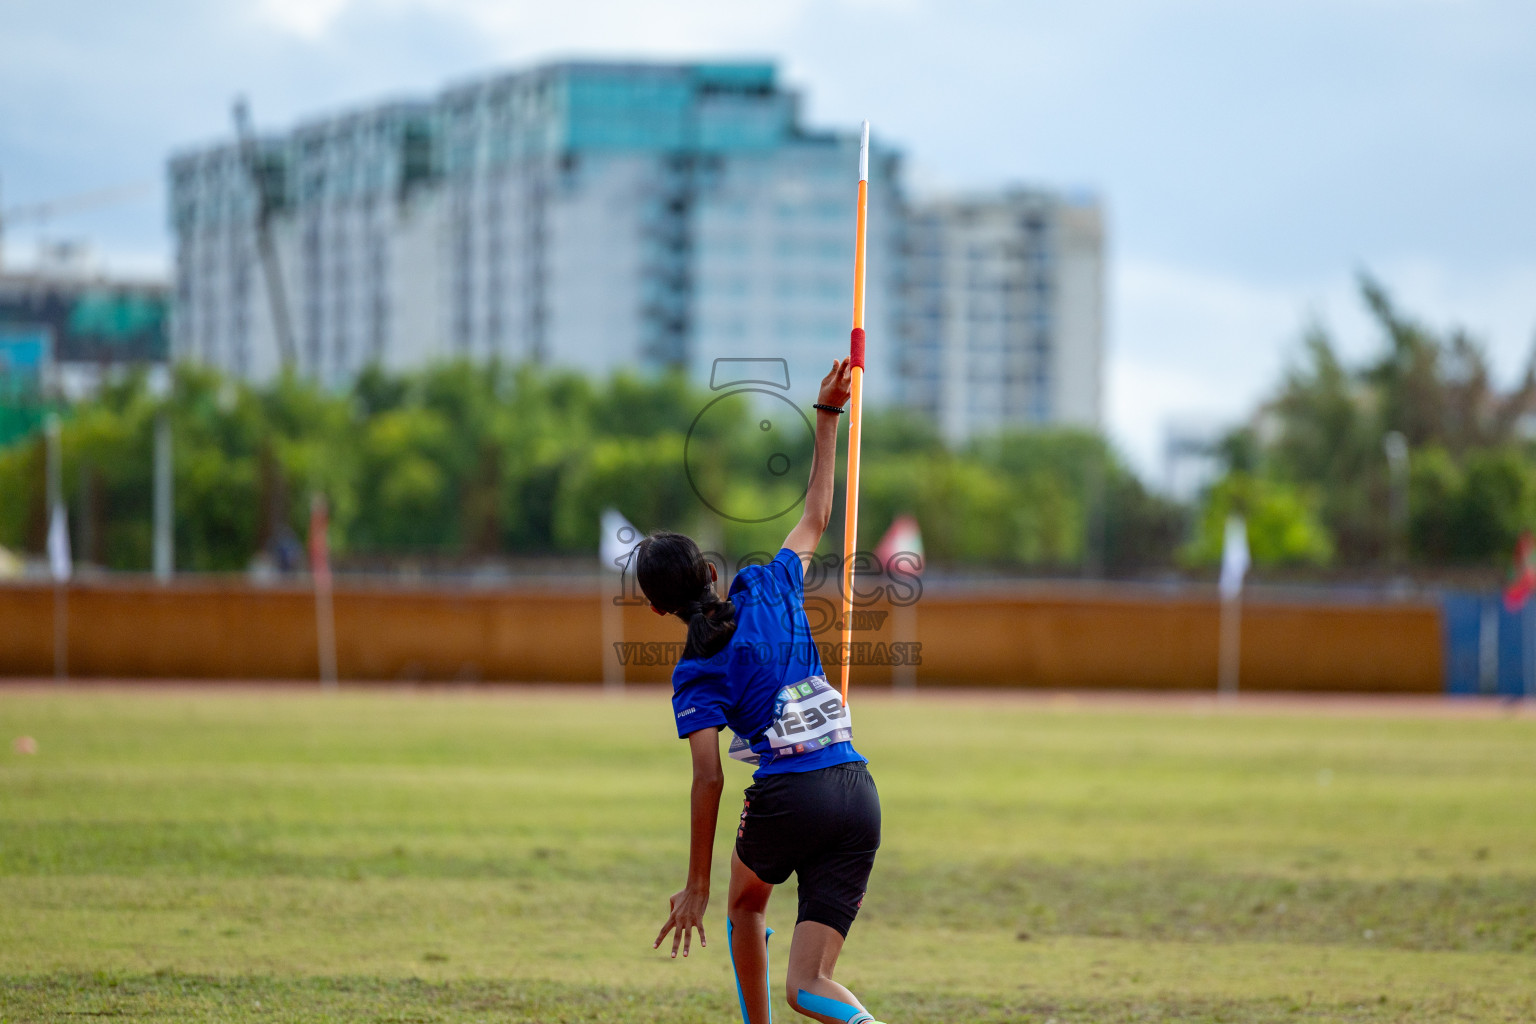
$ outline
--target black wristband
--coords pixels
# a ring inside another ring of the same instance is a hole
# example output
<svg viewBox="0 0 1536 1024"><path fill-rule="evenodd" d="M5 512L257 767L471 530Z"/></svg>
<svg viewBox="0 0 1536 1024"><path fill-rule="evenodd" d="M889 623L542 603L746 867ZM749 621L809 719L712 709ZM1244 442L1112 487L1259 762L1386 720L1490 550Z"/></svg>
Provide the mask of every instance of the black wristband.
<svg viewBox="0 0 1536 1024"><path fill-rule="evenodd" d="M843 407L820 403L813 403L813 408L837 414L841 414L846 411Z"/></svg>

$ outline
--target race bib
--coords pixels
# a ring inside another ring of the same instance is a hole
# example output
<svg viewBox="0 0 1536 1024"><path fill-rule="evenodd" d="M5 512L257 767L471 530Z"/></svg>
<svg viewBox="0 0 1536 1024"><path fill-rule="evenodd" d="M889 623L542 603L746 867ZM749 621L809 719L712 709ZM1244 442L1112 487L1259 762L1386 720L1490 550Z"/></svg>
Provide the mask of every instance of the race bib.
<svg viewBox="0 0 1536 1024"><path fill-rule="evenodd" d="M818 675L784 687L776 697L773 721L765 732L775 759L812 752L834 744L852 740L851 709L843 705L840 695L822 676ZM730 745L729 756L752 764L758 764L760 759L747 740L737 736Z"/></svg>

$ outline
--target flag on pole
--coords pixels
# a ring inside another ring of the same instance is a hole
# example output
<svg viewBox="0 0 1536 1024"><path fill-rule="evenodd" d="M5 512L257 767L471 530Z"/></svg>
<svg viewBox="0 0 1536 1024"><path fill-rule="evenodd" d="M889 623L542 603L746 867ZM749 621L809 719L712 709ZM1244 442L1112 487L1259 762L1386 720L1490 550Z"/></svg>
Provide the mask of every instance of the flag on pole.
<svg viewBox="0 0 1536 1024"><path fill-rule="evenodd" d="M316 492L312 494L308 541L308 553L315 600L318 665L322 686L328 690L336 687L337 673L337 658L331 570L329 562L328 527L328 509L324 495Z"/></svg>
<svg viewBox="0 0 1536 1024"><path fill-rule="evenodd" d="M600 530L600 558L605 568L618 572L626 571L633 551L644 537L617 509L609 508L602 512Z"/></svg>
<svg viewBox="0 0 1536 1024"><path fill-rule="evenodd" d="M1250 561L1246 524L1242 516L1230 513L1226 521L1219 588L1222 600L1231 600L1239 596Z"/></svg>
<svg viewBox="0 0 1536 1024"><path fill-rule="evenodd" d="M55 582L67 582L72 576L72 558L65 505L61 501L55 503L52 510L47 538L47 545L51 574Z"/></svg>
<svg viewBox="0 0 1536 1024"><path fill-rule="evenodd" d="M601 563L606 570L623 574L628 571L635 550L643 536L617 509L609 508L601 513L599 551ZM627 603L622 587L620 593L611 599L605 594L602 601L602 641L601 654L605 689L620 690L625 682L625 668L617 653L624 638L623 614L621 604Z"/></svg>
<svg viewBox="0 0 1536 1024"><path fill-rule="evenodd" d="M1530 530L1523 531L1518 538L1514 558L1514 568L1513 577L1504 591L1503 598L1506 609L1511 612L1516 612L1523 608L1533 592L1536 592L1536 542Z"/></svg>
<svg viewBox="0 0 1536 1024"><path fill-rule="evenodd" d="M916 518L908 514L902 514L895 519L877 547L875 553L876 561L888 573L893 560L899 555L907 555L899 563L905 570L915 574L922 572L924 552L921 535Z"/></svg>
<svg viewBox="0 0 1536 1024"><path fill-rule="evenodd" d="M328 590L331 586L331 572L329 562L328 537L328 511L324 495L317 493L312 496L308 543L308 551L312 578L317 589L323 588Z"/></svg>
<svg viewBox="0 0 1536 1024"><path fill-rule="evenodd" d="M864 317L869 125L866 119L861 128L857 201L853 307L850 343L851 384L849 410L849 447L846 480L844 548L842 602L841 699L847 705L852 642L854 556L857 549L857 507L858 503L863 381L865 362L865 342Z"/></svg>
<svg viewBox="0 0 1536 1024"><path fill-rule="evenodd" d="M892 580L890 591L892 614L893 651L899 648L908 652L917 650L915 601L921 589L909 585L905 592L895 579L899 575L915 577L921 573L924 563L922 538L916 518L909 514L901 514L894 520L875 550L875 557L879 566ZM899 690L911 690L916 688L916 663L911 657L897 658L892 657L892 685Z"/></svg>

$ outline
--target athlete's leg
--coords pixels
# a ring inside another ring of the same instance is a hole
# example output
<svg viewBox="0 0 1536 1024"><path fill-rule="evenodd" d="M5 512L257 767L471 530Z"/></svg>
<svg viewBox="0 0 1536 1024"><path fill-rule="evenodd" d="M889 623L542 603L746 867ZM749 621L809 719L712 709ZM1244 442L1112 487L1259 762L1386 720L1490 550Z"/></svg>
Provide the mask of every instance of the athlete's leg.
<svg viewBox="0 0 1536 1024"><path fill-rule="evenodd" d="M878 794L863 764L826 768L820 803L809 801L811 826L836 839L823 851L797 865L799 908L789 961L786 996L791 1008L825 1024L862 1024L873 1019L851 992L831 979L846 936L862 905L880 841L880 814Z"/></svg>
<svg viewBox="0 0 1536 1024"><path fill-rule="evenodd" d="M873 1019L850 991L832 979L837 960L845 938L837 929L819 922L806 920L797 924L793 935L786 981L786 999L792 1009L824 1024L862 1024Z"/></svg>
<svg viewBox="0 0 1536 1024"><path fill-rule="evenodd" d="M763 881L743 863L733 849L728 900L728 945L736 977L744 1024L769 1024L771 1017L768 977L768 954L765 910L774 886Z"/></svg>

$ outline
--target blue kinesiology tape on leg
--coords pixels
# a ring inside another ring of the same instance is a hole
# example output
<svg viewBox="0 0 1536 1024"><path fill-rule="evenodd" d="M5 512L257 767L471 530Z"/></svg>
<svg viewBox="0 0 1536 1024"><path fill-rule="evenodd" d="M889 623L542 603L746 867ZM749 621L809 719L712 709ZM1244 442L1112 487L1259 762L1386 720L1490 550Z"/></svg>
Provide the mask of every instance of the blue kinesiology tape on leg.
<svg viewBox="0 0 1536 1024"><path fill-rule="evenodd" d="M771 927L763 935L763 991L770 993L768 1000L768 1024L773 1024L773 971L768 960L768 940L774 936Z"/></svg>
<svg viewBox="0 0 1536 1024"><path fill-rule="evenodd" d="M734 956L733 933L733 923L727 919L728 948L738 992L738 1000L744 1024L751 1024L745 1004L744 996ZM764 939L765 943L765 972L768 976L768 990L771 991L771 973L766 970L768 966L767 947L768 938L774 933L772 928L767 928ZM771 1000L770 999L768 1024L771 1024L772 1018Z"/></svg>
<svg viewBox="0 0 1536 1024"><path fill-rule="evenodd" d="M766 927L764 940L765 948L765 991L771 994L768 1000L768 1024L772 1024L772 1005L773 1001L771 997L772 988L771 979L771 968L768 945L768 941L773 933L773 929Z"/></svg>
<svg viewBox="0 0 1536 1024"><path fill-rule="evenodd" d="M797 1002L800 1008L822 1016L833 1018L849 1024L864 1024L874 1019L870 1013L852 1005L800 989L797 994Z"/></svg>
<svg viewBox="0 0 1536 1024"><path fill-rule="evenodd" d="M744 1024L751 1024L745 1004L744 995L741 984L739 971L736 966L734 954L733 933L733 923L727 920L728 949L733 969L733 976L736 982L739 1006Z"/></svg>

